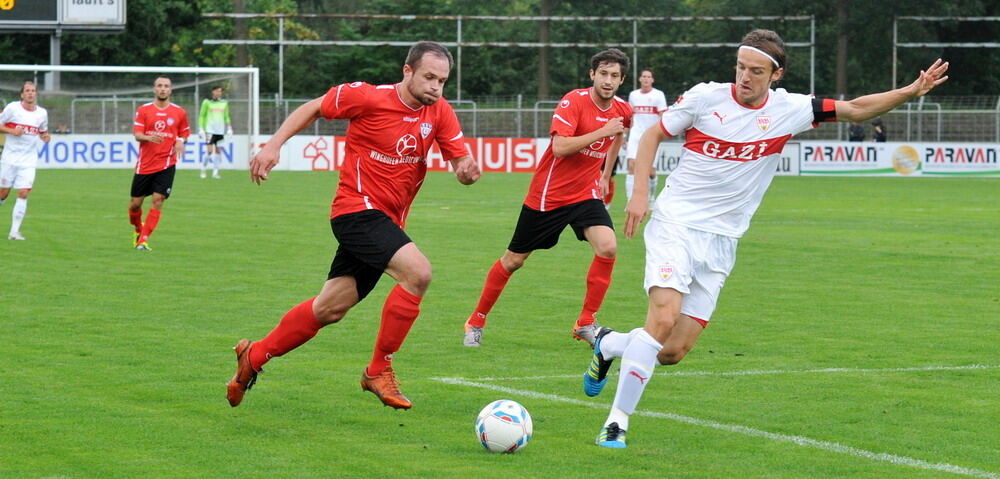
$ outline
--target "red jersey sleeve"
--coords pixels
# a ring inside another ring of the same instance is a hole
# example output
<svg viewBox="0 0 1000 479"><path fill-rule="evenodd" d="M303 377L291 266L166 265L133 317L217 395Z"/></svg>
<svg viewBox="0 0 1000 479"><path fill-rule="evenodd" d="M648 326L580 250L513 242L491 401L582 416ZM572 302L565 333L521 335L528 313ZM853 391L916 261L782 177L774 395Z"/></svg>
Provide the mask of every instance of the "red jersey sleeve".
<svg viewBox="0 0 1000 479"><path fill-rule="evenodd" d="M462 130L456 114L450 104L444 103L441 108L441 112L438 119L440 125L437 131L436 140L445 160L449 161L470 154L466 146L464 139L464 134Z"/></svg>
<svg viewBox="0 0 1000 479"><path fill-rule="evenodd" d="M626 102L622 101L618 102L621 107L621 111L623 122L623 126L626 128L631 128L633 116L634 112L632 107Z"/></svg>
<svg viewBox="0 0 1000 479"><path fill-rule="evenodd" d="M579 95L574 91L564 96L554 111L550 128L550 136L572 137L576 135L579 113L579 102L583 99L590 101L589 97L584 97Z"/></svg>
<svg viewBox="0 0 1000 479"><path fill-rule="evenodd" d="M140 107L140 108L136 110L133 123L133 134L141 134L145 132L145 128L146 122L144 113L144 109Z"/></svg>
<svg viewBox="0 0 1000 479"><path fill-rule="evenodd" d="M339 119L351 119L364 111L369 94L374 87L369 84L361 82L354 82L341 84L330 88L324 97L321 108L321 114L326 120Z"/></svg>
<svg viewBox="0 0 1000 479"><path fill-rule="evenodd" d="M180 111L180 120L178 125L177 136L181 138L188 138L190 135L190 128L186 111L182 108Z"/></svg>

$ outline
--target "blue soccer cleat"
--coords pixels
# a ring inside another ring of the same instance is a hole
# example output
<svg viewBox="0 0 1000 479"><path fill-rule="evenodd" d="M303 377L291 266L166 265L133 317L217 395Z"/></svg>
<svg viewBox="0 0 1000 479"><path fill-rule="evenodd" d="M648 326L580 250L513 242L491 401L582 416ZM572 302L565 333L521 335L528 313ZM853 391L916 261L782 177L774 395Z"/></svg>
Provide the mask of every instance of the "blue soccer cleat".
<svg viewBox="0 0 1000 479"><path fill-rule="evenodd" d="M602 428L596 440L596 444L601 447L620 449L626 448L626 430L619 428L619 427L617 422L613 422Z"/></svg>
<svg viewBox="0 0 1000 479"><path fill-rule="evenodd" d="M583 377L583 389L585 394L590 397L596 396L601 393L607 381L607 375L614 359L605 359L601 353L600 347L601 339L614 330L606 327L600 327L595 337L592 359L588 368Z"/></svg>

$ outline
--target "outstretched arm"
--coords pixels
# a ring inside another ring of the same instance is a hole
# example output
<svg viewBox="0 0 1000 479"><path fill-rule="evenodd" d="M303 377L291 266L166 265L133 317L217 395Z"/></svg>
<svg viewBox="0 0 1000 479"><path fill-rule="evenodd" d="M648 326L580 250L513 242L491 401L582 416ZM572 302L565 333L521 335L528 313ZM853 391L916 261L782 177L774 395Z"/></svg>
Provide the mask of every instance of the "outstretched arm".
<svg viewBox="0 0 1000 479"><path fill-rule="evenodd" d="M938 59L926 70L921 72L917 79L908 86L885 92L863 96L849 101L836 101L836 117L838 121L861 122L881 115L914 98L922 96L949 78L943 74L948 70L949 63Z"/></svg>
<svg viewBox="0 0 1000 479"><path fill-rule="evenodd" d="M323 97L318 97L300 106L289 115L271 138L257 154L252 159L249 166L251 181L259 185L262 180L266 180L269 172L278 164L280 148L287 140L313 123L320 115Z"/></svg>

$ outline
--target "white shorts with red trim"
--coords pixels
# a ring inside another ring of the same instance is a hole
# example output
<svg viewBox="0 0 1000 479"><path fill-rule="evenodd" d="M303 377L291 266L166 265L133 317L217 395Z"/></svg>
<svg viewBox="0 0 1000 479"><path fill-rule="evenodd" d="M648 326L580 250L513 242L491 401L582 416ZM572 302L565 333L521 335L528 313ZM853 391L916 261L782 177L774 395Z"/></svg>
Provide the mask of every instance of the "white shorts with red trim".
<svg viewBox="0 0 1000 479"><path fill-rule="evenodd" d="M651 218L645 229L646 261L644 287L647 293L653 287L672 288L683 294L681 313L697 320L704 325L712 316L721 290L734 265L738 239L731 237L689 228L685 226Z"/></svg>
<svg viewBox="0 0 1000 479"><path fill-rule="evenodd" d="M5 161L0 164L0 188L31 189L35 178L36 169L35 165L24 165L9 161Z"/></svg>

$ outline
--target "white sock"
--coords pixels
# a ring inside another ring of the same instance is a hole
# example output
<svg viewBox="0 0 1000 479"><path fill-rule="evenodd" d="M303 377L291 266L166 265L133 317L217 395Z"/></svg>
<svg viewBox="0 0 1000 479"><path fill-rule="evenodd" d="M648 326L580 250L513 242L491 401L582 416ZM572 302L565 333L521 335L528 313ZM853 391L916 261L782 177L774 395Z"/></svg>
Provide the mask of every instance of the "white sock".
<svg viewBox="0 0 1000 479"><path fill-rule="evenodd" d="M650 203L652 204L655 200L657 196L658 176L653 176L650 180L649 189L649 193Z"/></svg>
<svg viewBox="0 0 1000 479"><path fill-rule="evenodd" d="M631 200L634 184L634 174L627 174L626 179L626 195L628 200Z"/></svg>
<svg viewBox="0 0 1000 479"><path fill-rule="evenodd" d="M628 332L612 332L602 337L600 344L600 351L602 356L606 359L613 359L621 357L629 342L636 333L644 329L640 327Z"/></svg>
<svg viewBox="0 0 1000 479"><path fill-rule="evenodd" d="M218 174L218 171L221 164L221 153L216 153L213 157L213 174Z"/></svg>
<svg viewBox="0 0 1000 479"><path fill-rule="evenodd" d="M6 199L0 199L0 205L3 205L5 203Z"/></svg>
<svg viewBox="0 0 1000 479"><path fill-rule="evenodd" d="M612 411L606 423L617 422L622 429L628 429L628 416L633 414L646 386L651 378L656 362L656 356L663 346L644 330L633 335L622 356L620 374ZM615 413L615 409L619 409L622 413Z"/></svg>
<svg viewBox="0 0 1000 479"><path fill-rule="evenodd" d="M10 232L11 234L19 232L20 226L26 213L27 205L27 198L16 198L12 213L12 222Z"/></svg>

